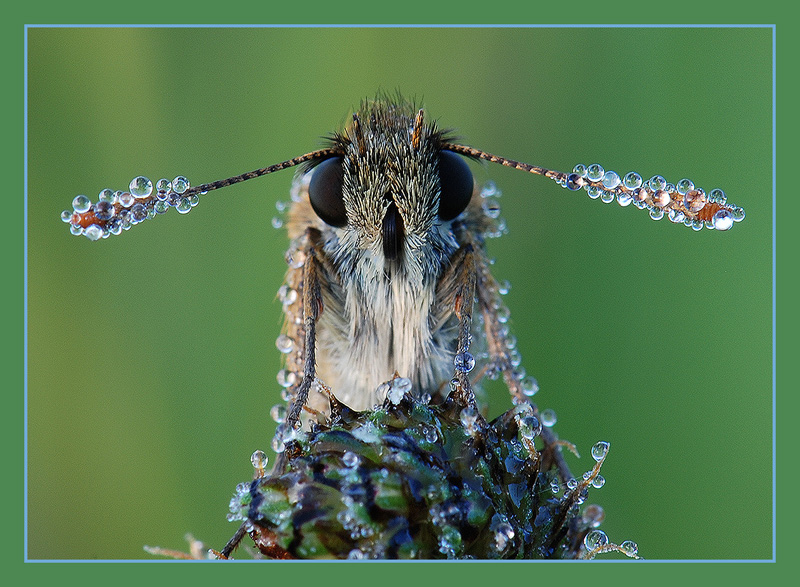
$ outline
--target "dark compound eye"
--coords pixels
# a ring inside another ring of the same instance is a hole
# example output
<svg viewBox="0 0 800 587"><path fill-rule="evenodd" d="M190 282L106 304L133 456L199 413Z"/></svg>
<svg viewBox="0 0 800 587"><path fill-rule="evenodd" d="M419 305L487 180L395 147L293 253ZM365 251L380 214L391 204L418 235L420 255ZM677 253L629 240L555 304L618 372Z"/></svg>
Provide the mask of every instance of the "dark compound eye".
<svg viewBox="0 0 800 587"><path fill-rule="evenodd" d="M448 151L440 151L439 169L441 192L438 214L440 219L444 221L452 220L466 208L471 198L473 191L473 176L465 160L455 153Z"/></svg>
<svg viewBox="0 0 800 587"><path fill-rule="evenodd" d="M309 186L309 196L312 207L319 218L328 225L341 228L347 224L347 218L344 204L342 186L343 180L342 157L332 157L317 165L314 169Z"/></svg>

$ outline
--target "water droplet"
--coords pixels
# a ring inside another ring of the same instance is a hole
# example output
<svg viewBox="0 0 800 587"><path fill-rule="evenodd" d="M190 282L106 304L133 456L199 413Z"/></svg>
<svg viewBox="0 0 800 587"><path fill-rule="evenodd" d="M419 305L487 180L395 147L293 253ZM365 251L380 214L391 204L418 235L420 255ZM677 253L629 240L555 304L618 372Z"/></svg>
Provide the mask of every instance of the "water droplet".
<svg viewBox="0 0 800 587"><path fill-rule="evenodd" d="M257 450L252 453L251 458L251 463L255 469L263 469L267 466L268 462L268 457L262 450Z"/></svg>
<svg viewBox="0 0 800 587"><path fill-rule="evenodd" d="M742 207L734 207L732 211L733 215L733 218L735 222L739 222L743 220L745 217L745 213Z"/></svg>
<svg viewBox="0 0 800 587"><path fill-rule="evenodd" d="M608 544L608 536L601 530L592 530L584 537L584 545L586 549L591 551L604 546Z"/></svg>
<svg viewBox="0 0 800 587"><path fill-rule="evenodd" d="M157 201L154 206L154 209L156 213L161 214L165 213L169 208L169 206L168 202L164 201Z"/></svg>
<svg viewBox="0 0 800 587"><path fill-rule="evenodd" d="M469 406L461 410L460 415L460 420L468 434L473 434L477 432L478 412L474 407Z"/></svg>
<svg viewBox="0 0 800 587"><path fill-rule="evenodd" d="M550 484L550 488L552 493L554 494L558 494L560 490L560 487L558 479L554 479Z"/></svg>
<svg viewBox="0 0 800 587"><path fill-rule="evenodd" d="M137 223L141 222L147 219L148 212L145 206L141 203L135 203L131 208L131 218L132 222Z"/></svg>
<svg viewBox="0 0 800 587"><path fill-rule="evenodd" d="M694 189L687 192L684 196L683 204L687 210L693 213L702 210L707 202L707 195L701 190Z"/></svg>
<svg viewBox="0 0 800 587"><path fill-rule="evenodd" d="M605 483L605 480L603 476L598 474L594 478L591 483L593 487L598 489L602 487Z"/></svg>
<svg viewBox="0 0 800 587"><path fill-rule="evenodd" d="M578 482L575 478L571 478L567 480L566 485L567 489L571 490L569 491L574 491L577 487L578 486Z"/></svg>
<svg viewBox="0 0 800 587"><path fill-rule="evenodd" d="M684 178L679 181L676 185L676 191L681 195L685 195L689 191L693 190L695 186L691 180Z"/></svg>
<svg viewBox="0 0 800 587"><path fill-rule="evenodd" d="M617 201L620 206L625 207L631 204L633 198L630 194L623 192L617 193Z"/></svg>
<svg viewBox="0 0 800 587"><path fill-rule="evenodd" d="M284 423L286 419L287 411L285 405L281 404L276 404L271 407L270 414L271 417L276 423L280 424Z"/></svg>
<svg viewBox="0 0 800 587"><path fill-rule="evenodd" d="M625 175L623 179L623 183L626 188L630 190L634 190L642 186L642 178L638 173L634 172L630 172Z"/></svg>
<svg viewBox="0 0 800 587"><path fill-rule="evenodd" d="M667 185L665 178L659 175L655 175L649 179L649 186L651 190L655 191L664 190Z"/></svg>
<svg viewBox="0 0 800 587"><path fill-rule="evenodd" d="M634 541L626 540L620 544L620 547L625 554L632 557L636 556L638 553L638 546Z"/></svg>
<svg viewBox="0 0 800 587"><path fill-rule="evenodd" d="M667 213L670 221L674 223L683 223L687 217L683 211L676 209L669 209Z"/></svg>
<svg viewBox="0 0 800 587"><path fill-rule="evenodd" d="M719 209L714 215L712 221L714 229L723 231L730 229L733 225L734 219L733 215L729 210L725 209Z"/></svg>
<svg viewBox="0 0 800 587"><path fill-rule="evenodd" d="M96 217L100 220L109 220L113 215L115 211L113 205L107 201L98 201L94 206L94 212Z"/></svg>
<svg viewBox="0 0 800 587"><path fill-rule="evenodd" d="M156 183L156 191L159 192L165 193L170 191L172 187L170 181L165 178L161 178Z"/></svg>
<svg viewBox="0 0 800 587"><path fill-rule="evenodd" d="M538 418L532 415L526 416L520 419L520 432L522 436L530 440L532 440L540 434L542 430L542 426Z"/></svg>
<svg viewBox="0 0 800 587"><path fill-rule="evenodd" d="M101 227L96 224L92 224L85 229L83 233L89 240L94 241L100 239L103 235L103 231Z"/></svg>
<svg viewBox="0 0 800 587"><path fill-rule="evenodd" d="M525 396L530 397L534 396L539 390L539 386L538 382L535 378L531 376L527 376L520 383L522 392Z"/></svg>
<svg viewBox="0 0 800 587"><path fill-rule="evenodd" d="M188 197L184 197L179 200L176 206L177 211L182 214L185 214L191 211L191 204Z"/></svg>
<svg viewBox="0 0 800 587"><path fill-rule="evenodd" d="M108 222L107 227L110 234L117 235L121 234L123 229L121 219L115 218Z"/></svg>
<svg viewBox="0 0 800 587"><path fill-rule="evenodd" d="M282 285L278 291L278 296L282 304L285 306L293 304L297 300L298 296L297 291L291 288L287 285Z"/></svg>
<svg viewBox="0 0 800 587"><path fill-rule="evenodd" d="M502 324L504 324L508 322L510 318L510 311L508 307L501 305L497 310L496 317L498 321Z"/></svg>
<svg viewBox="0 0 800 587"><path fill-rule="evenodd" d="M454 360L454 365L456 370L463 373L468 373L474 368L475 364L475 359L469 352L465 351L455 355Z"/></svg>
<svg viewBox="0 0 800 587"><path fill-rule="evenodd" d="M549 427L554 426L557 421L557 417L555 411L549 408L544 410L540 414L541 422L544 426Z"/></svg>
<svg viewBox="0 0 800 587"><path fill-rule="evenodd" d="M143 176L136 176L129 184L130 193L136 198L143 198L147 197L152 193L153 185L150 179Z"/></svg>
<svg viewBox="0 0 800 587"><path fill-rule="evenodd" d="M80 214L87 212L91 206L91 202L87 196L83 195L79 195L74 198L72 203L74 211Z"/></svg>
<svg viewBox="0 0 800 587"><path fill-rule="evenodd" d="M294 247L293 247L286 251L285 258L287 263L291 268L298 269L304 266L306 257L306 253Z"/></svg>
<svg viewBox="0 0 800 587"><path fill-rule="evenodd" d="M105 188L99 192L98 197L98 201L108 202L112 204L116 201L115 193L111 189Z"/></svg>
<svg viewBox="0 0 800 587"><path fill-rule="evenodd" d="M576 191L580 189L587 184L582 176L577 173L572 173L567 176L565 186L568 189L572 191Z"/></svg>
<svg viewBox="0 0 800 587"><path fill-rule="evenodd" d="M516 347L518 342L516 336L512 335L510 335L506 338L505 345L506 349L510 350L514 350ZM485 357L488 358L488 353L482 353L487 356Z"/></svg>
<svg viewBox="0 0 800 587"><path fill-rule="evenodd" d="M186 196L191 206L194 207L199 203L199 196L196 194L191 194L190 196Z"/></svg>
<svg viewBox="0 0 800 587"><path fill-rule="evenodd" d="M496 199L492 198L486 198L482 204L482 208L486 216L492 219L496 219L500 216L501 212L501 208L499 203Z"/></svg>
<svg viewBox="0 0 800 587"><path fill-rule="evenodd" d="M272 447L275 452L282 452L287 444L296 438L296 431L290 426L285 423L281 423L276 428L275 434L272 441Z"/></svg>
<svg viewBox="0 0 800 587"><path fill-rule="evenodd" d="M641 187L633 190L632 194L634 202L638 204L642 204L646 199L650 193L648 189L643 187Z"/></svg>
<svg viewBox="0 0 800 587"><path fill-rule="evenodd" d="M709 202L721 204L726 204L727 199L726 195L723 190L716 188L711 190L709 194Z"/></svg>
<svg viewBox="0 0 800 587"><path fill-rule="evenodd" d="M605 171L601 165L597 164L592 164L587 167L586 175L586 179L587 179L593 182L595 181L599 181L603 178Z"/></svg>
<svg viewBox="0 0 800 587"><path fill-rule="evenodd" d="M502 280L498 285L498 293L501 295L506 295L510 292L511 288L511 283L507 280Z"/></svg>
<svg viewBox="0 0 800 587"><path fill-rule="evenodd" d="M663 208L669 205L671 201L670 193L665 190L657 190L653 195L653 204L658 207Z"/></svg>
<svg viewBox="0 0 800 587"><path fill-rule="evenodd" d="M179 194L183 194L190 186L189 182L187 178L183 176L177 176L172 180L171 185L173 191Z"/></svg>
<svg viewBox="0 0 800 587"><path fill-rule="evenodd" d="M272 218L271 223L272 227L276 229L279 229L283 227L283 220L279 217L276 216Z"/></svg>
<svg viewBox="0 0 800 587"><path fill-rule="evenodd" d="M595 528L601 524L605 517L604 509L600 506L595 504L591 504L585 507L582 518L585 524L590 527Z"/></svg>
<svg viewBox="0 0 800 587"><path fill-rule="evenodd" d="M586 187L586 191L590 198L593 199L597 199L600 195L602 191L600 188L592 185L587 185Z"/></svg>
<svg viewBox="0 0 800 587"><path fill-rule="evenodd" d="M118 201L120 205L126 208L130 207L134 204L135 200L134 195L129 192L123 192L118 195Z"/></svg>
<svg viewBox="0 0 800 587"><path fill-rule="evenodd" d="M664 214L664 210L660 208L656 207L650 209L649 216L650 214L651 219L657 221L663 218Z"/></svg>
<svg viewBox="0 0 800 587"><path fill-rule="evenodd" d="M613 202L615 198L615 193L612 191L601 191L600 198L602 202L607 204Z"/></svg>
<svg viewBox="0 0 800 587"><path fill-rule="evenodd" d="M498 191L496 184L492 181L487 181L482 187L480 194L482 198L488 198L496 195Z"/></svg>
<svg viewBox="0 0 800 587"><path fill-rule="evenodd" d="M607 189L614 189L620 185L621 181L619 176L616 172L608 170L604 174L602 180L603 186Z"/></svg>
<svg viewBox="0 0 800 587"><path fill-rule="evenodd" d="M577 174L577 175L581 177L585 177L587 172L587 167L582 164L578 164L573 168L573 172Z"/></svg>
<svg viewBox="0 0 800 587"><path fill-rule="evenodd" d="M282 334L277 337L276 342L276 346L281 353L287 354L291 352L294 348L294 340L286 334Z"/></svg>
<svg viewBox="0 0 800 587"><path fill-rule="evenodd" d="M72 219L74 212L69 210L63 210L60 216L62 221L66 223L70 223Z"/></svg>
<svg viewBox="0 0 800 587"><path fill-rule="evenodd" d="M595 461L600 462L607 454L610 446L609 442L601 441L593 445L591 452L592 457Z"/></svg>
<svg viewBox="0 0 800 587"><path fill-rule="evenodd" d="M352 469L356 467L359 463L359 459L358 455L353 452L349 451L345 451L342 457L342 462L346 468Z"/></svg>
<svg viewBox="0 0 800 587"><path fill-rule="evenodd" d="M296 374L289 370L285 369L281 369L277 374L276 378L278 383L281 387L286 388L292 386L296 381Z"/></svg>
<svg viewBox="0 0 800 587"><path fill-rule="evenodd" d="M435 427L431 426L423 426L422 430L425 438L429 443L435 443L438 439L438 433Z"/></svg>

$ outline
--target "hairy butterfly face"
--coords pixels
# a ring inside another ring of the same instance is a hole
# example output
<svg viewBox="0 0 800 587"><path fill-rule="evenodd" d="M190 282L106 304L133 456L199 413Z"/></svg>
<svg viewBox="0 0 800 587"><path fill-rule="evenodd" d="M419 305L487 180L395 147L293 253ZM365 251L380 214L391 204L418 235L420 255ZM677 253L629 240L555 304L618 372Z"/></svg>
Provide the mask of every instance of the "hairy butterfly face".
<svg viewBox="0 0 800 587"><path fill-rule="evenodd" d="M381 254L386 260L401 262L404 257L431 245L440 246L440 226L454 219L465 210L473 194L474 183L470 169L462 157L443 149L444 135L432 124L425 123L422 117L406 106L375 104L355 117L345 133L333 137L332 147L336 154L315 166L308 190L311 205L319 218L328 226L343 229L351 234L346 240L359 249Z"/></svg>

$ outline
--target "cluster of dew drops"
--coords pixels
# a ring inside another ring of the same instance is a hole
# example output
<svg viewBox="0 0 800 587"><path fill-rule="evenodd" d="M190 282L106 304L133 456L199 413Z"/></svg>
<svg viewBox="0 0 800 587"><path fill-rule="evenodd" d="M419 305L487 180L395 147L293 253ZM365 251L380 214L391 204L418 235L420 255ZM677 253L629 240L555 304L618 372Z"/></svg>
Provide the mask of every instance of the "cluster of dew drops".
<svg viewBox="0 0 800 587"><path fill-rule="evenodd" d="M94 204L86 195L78 195L72 201L73 210L64 210L61 214L62 221L69 224L71 233L75 235L82 235L93 241L113 235L118 235L132 226L165 213L172 206L182 214L188 213L199 202L198 193L185 194L190 187L190 183L186 177L178 176L172 180L160 179L155 184L155 190L151 180L143 176L137 176L130 182L128 191L120 190L116 191L106 188L99 192L98 199Z"/></svg>
<svg viewBox="0 0 800 587"><path fill-rule="evenodd" d="M645 182L637 172L629 172L622 178L614 171L606 170L599 164L584 165L579 164L574 167L573 172L556 180L561 186L574 191L584 189L592 199L599 199L606 204L615 201L622 207L632 204L641 209L647 209L652 220L659 220L666 216L672 223L681 223L697 231L706 228L724 231L730 229L734 223L742 221L746 215L741 207L728 204L726 194L720 189L713 189L708 194L701 188L697 188L690 179L682 179L675 184L669 183L661 175L655 175ZM706 221L696 217L707 206L710 211L716 208Z"/></svg>
<svg viewBox="0 0 800 587"><path fill-rule="evenodd" d="M615 551L632 558L639 558L637 543L627 540L618 545L611 543L606 533L598 528L606 517L602 506L590 504L582 512L582 523L587 530L583 540L582 558L593 558L599 554ZM584 473L581 481L571 477L564 485L565 496L570 492L576 495L575 505L581 505L585 499L587 485L597 489L604 487L605 479L598 473L610 449L609 442L601 441L593 445L590 452L596 464L591 470ZM518 406L520 433L530 441L541 433L542 425L552 427L556 421L540 413L541 421L523 406ZM438 526L442 526L441 553L454 555L457 538L448 534L454 530L446 525L447 513L438 505L431 509L432 521ZM397 377L393 381L383 384L388 400L397 406L405 396L410 395L411 383L407 378ZM514 528L504 520L494 520L492 526L495 540L494 547L501 553L515 536ZM241 501L250 491L250 483L239 483L230 503L229 521L245 520L241 511ZM468 434L474 435L480 432L477 411L467 406L460 414L461 422ZM251 463L255 470L255 478L265 477L268 457L262 450L256 450L251 457ZM342 457L342 464L348 471L355 471L360 462L360 456L347 450ZM352 505L352 498L345 496L342 501L349 508L341 512L337 517L347 529L352 521L347 514ZM557 478L551 482L550 490L557 496L562 488ZM430 438L426 435L428 442L435 442L438 435L432 427ZM365 558L354 550L349 558ZM415 400L428 404L429 396ZM286 517L292 513L287 509L281 516Z"/></svg>

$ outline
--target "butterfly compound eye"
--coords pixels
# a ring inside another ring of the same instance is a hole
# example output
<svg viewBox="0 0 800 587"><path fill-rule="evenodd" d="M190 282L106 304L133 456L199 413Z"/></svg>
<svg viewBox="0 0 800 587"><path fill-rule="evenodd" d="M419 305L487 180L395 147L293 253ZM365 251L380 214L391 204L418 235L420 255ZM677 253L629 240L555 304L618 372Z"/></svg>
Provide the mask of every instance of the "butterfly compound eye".
<svg viewBox="0 0 800 587"><path fill-rule="evenodd" d="M327 224L339 228L343 227L348 223L343 198L343 173L341 157L330 157L314 168L309 187L309 196L312 207L317 216Z"/></svg>
<svg viewBox="0 0 800 587"><path fill-rule="evenodd" d="M465 160L455 153L448 151L440 151L439 171L441 191L438 215L441 220L446 221L452 220L466 208L471 198L473 191L473 176Z"/></svg>

